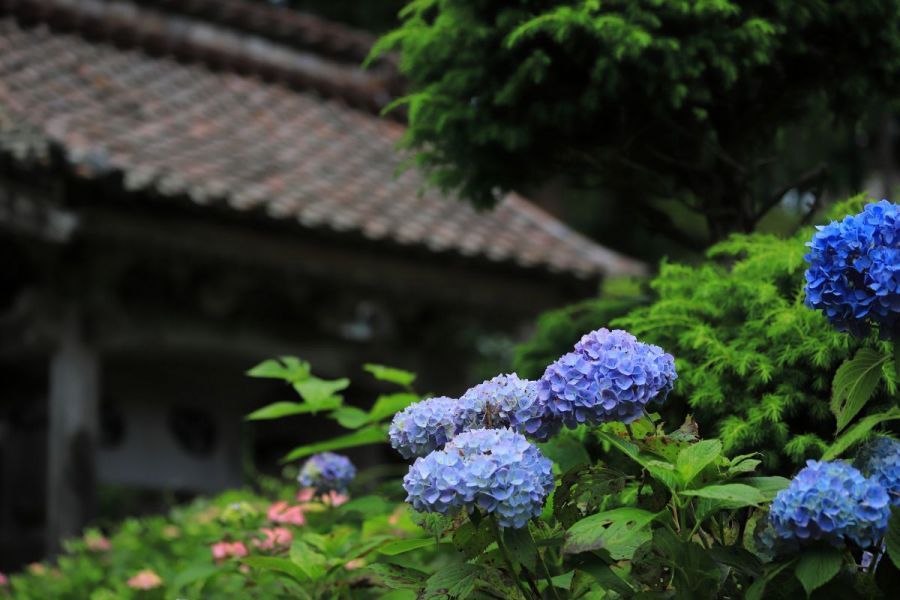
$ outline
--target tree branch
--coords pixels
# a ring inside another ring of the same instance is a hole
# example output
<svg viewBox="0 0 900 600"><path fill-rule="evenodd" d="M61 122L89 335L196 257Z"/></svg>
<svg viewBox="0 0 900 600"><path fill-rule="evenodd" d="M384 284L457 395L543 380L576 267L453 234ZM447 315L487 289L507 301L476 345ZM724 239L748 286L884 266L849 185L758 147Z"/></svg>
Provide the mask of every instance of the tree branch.
<svg viewBox="0 0 900 600"><path fill-rule="evenodd" d="M752 218L752 223L754 226L790 191L794 189L801 190L818 181L821 177L827 173L828 167L827 163L821 163L800 176L792 182L783 186L777 190L765 201L760 209Z"/></svg>

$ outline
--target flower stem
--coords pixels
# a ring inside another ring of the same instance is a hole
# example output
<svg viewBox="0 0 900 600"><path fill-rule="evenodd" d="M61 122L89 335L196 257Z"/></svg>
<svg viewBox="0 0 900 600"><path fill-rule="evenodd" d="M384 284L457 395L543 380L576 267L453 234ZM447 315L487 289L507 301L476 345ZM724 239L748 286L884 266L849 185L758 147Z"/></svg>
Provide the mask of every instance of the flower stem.
<svg viewBox="0 0 900 600"><path fill-rule="evenodd" d="M488 518L501 555L523 598L528 599L529 595L528 591L522 583L521 579L517 576L514 565L502 538L502 534L493 513ZM535 588L536 596L539 600L540 595Z"/></svg>

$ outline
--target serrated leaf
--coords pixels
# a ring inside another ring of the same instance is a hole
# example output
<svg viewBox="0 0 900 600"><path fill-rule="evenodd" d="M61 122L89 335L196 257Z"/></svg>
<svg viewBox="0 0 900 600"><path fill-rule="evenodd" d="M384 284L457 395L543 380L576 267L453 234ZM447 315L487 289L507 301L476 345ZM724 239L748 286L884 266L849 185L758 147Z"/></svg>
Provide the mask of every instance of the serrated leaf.
<svg viewBox="0 0 900 600"><path fill-rule="evenodd" d="M637 547L650 538L649 524L656 518L657 514L635 508L623 507L589 516L577 522L566 532L563 552L571 554L600 549L606 549L614 560L630 559Z"/></svg>
<svg viewBox="0 0 900 600"><path fill-rule="evenodd" d="M327 558L315 550L310 544L303 540L295 539L290 549L290 559L307 577L311 581L316 581L322 578L326 574L327 568ZM312 537L307 534L307 538Z"/></svg>
<svg viewBox="0 0 900 600"><path fill-rule="evenodd" d="M369 413L358 408L350 406L343 406L330 413L330 416L338 422L343 427L350 429L358 429L369 422Z"/></svg>
<svg viewBox="0 0 900 600"><path fill-rule="evenodd" d="M346 389L349 385L349 380L345 378L334 380L325 380L315 377L310 378L296 382L292 386L303 399L310 404L319 406L335 397L336 392Z"/></svg>
<svg viewBox="0 0 900 600"><path fill-rule="evenodd" d="M383 442L387 439L385 430L383 426L371 426L346 435L337 437L326 441L298 447L293 450L283 458L281 462L288 462L321 452L337 450Z"/></svg>
<svg viewBox="0 0 900 600"><path fill-rule="evenodd" d="M376 422L387 417L393 417L393 415L420 400L419 395L404 392L400 393L379 396L369 412L369 417L371 421Z"/></svg>
<svg viewBox="0 0 900 600"><path fill-rule="evenodd" d="M900 570L900 507L892 507L891 511L891 515L885 539L886 549L888 555L896 567Z"/></svg>
<svg viewBox="0 0 900 600"><path fill-rule="evenodd" d="M869 415L860 420L837 439L822 456L821 460L825 461L835 459L858 442L864 439L869 432L876 426L883 422L900 419L900 408L895 406L885 412Z"/></svg>
<svg viewBox="0 0 900 600"><path fill-rule="evenodd" d="M693 496L714 500L718 502L722 508L734 509L746 506L758 506L766 501L765 496L757 489L748 485L737 483L712 485L697 489L683 491L680 495Z"/></svg>
<svg viewBox="0 0 900 600"><path fill-rule="evenodd" d="M368 363L363 365L364 370L372 374L376 379L396 384L405 387L410 385L416 380L416 374L408 371L392 367L376 364Z"/></svg>
<svg viewBox="0 0 900 600"><path fill-rule="evenodd" d="M335 398L320 405L313 405L306 403L282 402L277 402L261 408L251 413L244 418L247 420L265 420L276 419L301 414L315 413L319 411L332 409L340 406L341 402L340 398Z"/></svg>
<svg viewBox="0 0 900 600"><path fill-rule="evenodd" d="M470 559L474 558L481 554L493 541L493 535L487 521L483 521L478 525L473 524L471 521L467 521L457 528L453 535L453 545L465 556Z"/></svg>
<svg viewBox="0 0 900 600"><path fill-rule="evenodd" d="M806 551L800 556L795 568L795 575L800 581L809 597L814 590L824 585L838 574L844 559L840 551L833 549L813 549Z"/></svg>
<svg viewBox="0 0 900 600"><path fill-rule="evenodd" d="M466 563L460 563L441 568L427 580L425 590L427 598L437 594L445 594L451 598L464 598L473 592L475 579L480 570L479 566Z"/></svg>
<svg viewBox="0 0 900 600"><path fill-rule="evenodd" d="M681 477L681 481L682 485L687 486L709 465L721 456L723 450L722 443L718 440L702 440L685 448L679 452L676 463L677 469Z"/></svg>
<svg viewBox="0 0 900 600"><path fill-rule="evenodd" d="M434 546L438 543L434 538L416 538L414 539L407 539L390 542L379 548L379 552L389 556L393 556L419 549Z"/></svg>
<svg viewBox="0 0 900 600"><path fill-rule="evenodd" d="M310 376L310 367L309 363L292 356L284 356L279 359L268 359L250 369L247 373L248 376L259 378L270 378L282 380L292 383L306 378Z"/></svg>
<svg viewBox="0 0 900 600"><path fill-rule="evenodd" d="M837 433L843 430L862 409L872 397L880 379L882 367L890 357L870 348L861 348L852 359L844 362L837 370L833 379L831 409L837 420Z"/></svg>

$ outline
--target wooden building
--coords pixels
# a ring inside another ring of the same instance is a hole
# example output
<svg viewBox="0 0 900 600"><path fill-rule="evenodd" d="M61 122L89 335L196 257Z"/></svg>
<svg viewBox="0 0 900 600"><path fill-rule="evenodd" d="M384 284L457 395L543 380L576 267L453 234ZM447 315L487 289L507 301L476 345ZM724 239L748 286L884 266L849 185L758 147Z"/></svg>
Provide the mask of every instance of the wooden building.
<svg viewBox="0 0 900 600"><path fill-rule="evenodd" d="M402 89L390 59L362 72L357 66L373 41L366 35L309 16L233 0L114 1L110 0L0 0L0 564L34 557L96 514L98 483L146 489L210 492L242 482L241 457L279 451L276 431L248 447L241 435L242 414L264 403L284 398L282 389L247 380L241 373L260 359L281 354L302 355L323 375L357 375L360 362L379 361L419 371L426 389L452 393L469 381L467 332L517 332L543 310L593 294L603 276L640 273L644 267L586 239L521 197L509 196L493 212L478 213L467 204L424 189L421 175L412 170L397 174L404 158L394 149L404 129L401 122L377 117L378 110ZM297 444L316 433L295 423L289 438ZM368 390L350 390L363 403Z"/></svg>

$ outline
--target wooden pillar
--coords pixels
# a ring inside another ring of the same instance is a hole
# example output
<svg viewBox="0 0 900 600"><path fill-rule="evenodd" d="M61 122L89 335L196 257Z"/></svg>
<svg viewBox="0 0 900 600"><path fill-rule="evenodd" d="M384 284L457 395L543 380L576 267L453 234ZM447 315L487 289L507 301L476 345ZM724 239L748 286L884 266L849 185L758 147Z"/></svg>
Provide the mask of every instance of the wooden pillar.
<svg viewBox="0 0 900 600"><path fill-rule="evenodd" d="M59 342L50 362L48 408L49 416L46 515L46 538L48 554L55 554L59 549L61 540L79 534L89 518L93 517L96 485L95 465L97 436L99 424L99 362L97 354L84 340L82 323L77 311L71 309L61 324Z"/></svg>

